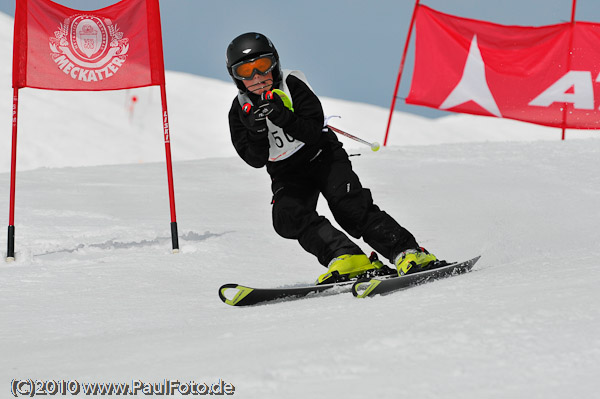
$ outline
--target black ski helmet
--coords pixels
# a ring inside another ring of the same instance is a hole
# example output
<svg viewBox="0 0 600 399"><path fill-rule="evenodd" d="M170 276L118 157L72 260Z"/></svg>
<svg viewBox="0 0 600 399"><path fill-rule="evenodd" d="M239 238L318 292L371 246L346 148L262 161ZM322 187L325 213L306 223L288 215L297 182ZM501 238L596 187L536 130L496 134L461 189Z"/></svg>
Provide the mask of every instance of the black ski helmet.
<svg viewBox="0 0 600 399"><path fill-rule="evenodd" d="M273 75L273 86L276 87L281 82L282 76L278 53L274 45L265 35L254 32L248 32L237 37L228 45L226 55L226 63L229 74L240 91L244 92L248 91L242 81L235 78L232 71L232 66L240 61L247 60L266 54L273 54L276 64L272 71Z"/></svg>

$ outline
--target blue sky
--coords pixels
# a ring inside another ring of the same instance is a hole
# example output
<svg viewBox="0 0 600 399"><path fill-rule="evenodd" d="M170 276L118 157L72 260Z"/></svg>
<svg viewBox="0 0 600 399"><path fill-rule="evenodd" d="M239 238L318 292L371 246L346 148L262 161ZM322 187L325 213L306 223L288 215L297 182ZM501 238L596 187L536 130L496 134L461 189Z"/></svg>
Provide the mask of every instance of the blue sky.
<svg viewBox="0 0 600 399"><path fill-rule="evenodd" d="M259 31L270 37L279 51L283 68L303 70L318 95L374 104L389 108L400 61L414 5L414 0L375 0L371 1L337 0L313 0L291 1L258 0L251 2L235 0L160 0L165 60L165 68L223 80L230 81L225 68L225 48L236 35L249 31ZM570 0L505 0L501 1L475 0L423 0L422 3L442 12L504 24L533 26L559 23L570 20L572 4ZM600 0L578 0L576 20L600 22ZM116 2L115 0L60 0L56 2L75 9L92 10L105 7ZM400 98L395 109L431 117L442 116L444 112L404 104ZM411 43L399 95L404 98L408 93L412 68L412 53L414 48ZM14 16L15 0L0 0L0 11Z"/></svg>

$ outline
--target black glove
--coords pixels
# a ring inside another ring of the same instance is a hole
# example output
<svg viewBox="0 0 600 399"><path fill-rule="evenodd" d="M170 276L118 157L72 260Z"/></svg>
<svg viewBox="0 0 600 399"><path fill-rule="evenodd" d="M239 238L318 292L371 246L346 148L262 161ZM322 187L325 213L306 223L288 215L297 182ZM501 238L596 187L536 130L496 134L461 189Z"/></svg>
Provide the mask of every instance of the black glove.
<svg viewBox="0 0 600 399"><path fill-rule="evenodd" d="M263 109L265 114L272 123L282 128L286 126L289 121L291 117L292 112L285 106L281 98L275 93L271 91L267 91L261 95L261 106Z"/></svg>
<svg viewBox="0 0 600 399"><path fill-rule="evenodd" d="M267 137L268 132L268 128L266 122L266 118L264 111L261 107L252 107L250 103L246 103L240 110L240 118L245 127L249 130L249 135L252 140L260 140Z"/></svg>

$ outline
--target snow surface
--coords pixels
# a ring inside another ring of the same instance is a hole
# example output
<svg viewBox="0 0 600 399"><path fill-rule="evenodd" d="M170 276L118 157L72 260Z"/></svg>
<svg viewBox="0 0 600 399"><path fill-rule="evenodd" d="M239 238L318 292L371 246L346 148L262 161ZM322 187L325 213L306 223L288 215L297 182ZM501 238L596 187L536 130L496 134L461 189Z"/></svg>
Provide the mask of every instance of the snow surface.
<svg viewBox="0 0 600 399"><path fill-rule="evenodd" d="M376 153L344 139L364 185L372 189L376 203L413 232L422 245L442 258L456 261L483 254L472 273L383 297L358 300L348 294L247 308L231 308L218 300L218 286L231 282L264 287L311 282L324 270L297 243L279 238L271 227L269 179L265 171L248 167L235 154L229 140L226 116L235 88L229 83L168 71L167 79L181 252L175 255L170 252L169 210L158 92L155 88L97 93L64 93L23 89L20 93L15 262L0 264L0 397L9 397L10 380L20 378L113 382L179 380L213 383L221 379L233 384L238 398L597 398L600 367L600 247L600 140L595 132L567 132L567 141L560 142L560 131L506 120L460 115L431 120L396 111L389 146ZM6 126L0 157L0 206L8 215L9 200L12 19L0 13L0 51L6 55L0 63L0 126ZM388 111L374 106L324 98L325 112L344 116L334 124L370 141L382 141ZM132 95L139 96L131 114L129 107ZM6 234L1 234L0 249L6 249ZM328 216L324 202L318 209Z"/></svg>

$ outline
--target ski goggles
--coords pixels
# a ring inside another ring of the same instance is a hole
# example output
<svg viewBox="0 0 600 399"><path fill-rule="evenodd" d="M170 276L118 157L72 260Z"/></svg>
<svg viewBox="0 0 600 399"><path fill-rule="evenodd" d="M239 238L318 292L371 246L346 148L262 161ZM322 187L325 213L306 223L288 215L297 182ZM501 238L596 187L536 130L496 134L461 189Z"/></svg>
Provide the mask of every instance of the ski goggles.
<svg viewBox="0 0 600 399"><path fill-rule="evenodd" d="M276 61L273 54L265 54L249 60L245 60L235 64L232 67L232 73L235 78L241 80L251 80L257 74L264 75L273 70L276 65Z"/></svg>

